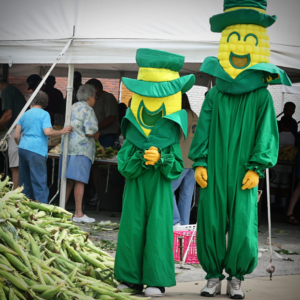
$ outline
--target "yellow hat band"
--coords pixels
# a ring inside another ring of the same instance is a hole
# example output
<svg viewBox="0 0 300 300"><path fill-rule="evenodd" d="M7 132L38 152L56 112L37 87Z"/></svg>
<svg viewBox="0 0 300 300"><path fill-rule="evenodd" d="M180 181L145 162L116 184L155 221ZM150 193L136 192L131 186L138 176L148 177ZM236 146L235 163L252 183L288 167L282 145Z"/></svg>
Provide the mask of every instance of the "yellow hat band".
<svg viewBox="0 0 300 300"><path fill-rule="evenodd" d="M180 72L172 71L167 69L151 68L145 68L141 67L139 70L137 79L139 80L153 82L160 82L171 81L180 78L179 73Z"/></svg>
<svg viewBox="0 0 300 300"><path fill-rule="evenodd" d="M225 12L226 12L242 9L250 9L255 10L261 13L264 13L265 15L266 11L266 10L258 8L250 7L232 7L234 8L230 8L224 11Z"/></svg>

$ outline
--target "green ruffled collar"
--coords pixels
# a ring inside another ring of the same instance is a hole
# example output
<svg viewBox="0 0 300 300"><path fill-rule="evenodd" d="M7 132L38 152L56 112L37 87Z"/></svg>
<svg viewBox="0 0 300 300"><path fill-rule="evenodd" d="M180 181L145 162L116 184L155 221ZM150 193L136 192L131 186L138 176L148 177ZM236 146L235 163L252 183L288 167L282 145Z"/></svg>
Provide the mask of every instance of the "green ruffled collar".
<svg viewBox="0 0 300 300"><path fill-rule="evenodd" d="M187 126L188 122L187 118L187 114L185 110L181 110L177 112L163 117L157 121L148 137L144 133L142 129L136 120L130 108L128 108L125 116L122 121L121 128L123 136L136 146L141 149L147 149L153 146L163 149L171 145L180 141L180 132L179 128L181 128L183 132L185 137L187 136Z"/></svg>
<svg viewBox="0 0 300 300"><path fill-rule="evenodd" d="M227 74L222 67L219 62L218 58L214 57L207 57L204 61L200 68L200 71L216 77L216 85L219 90L224 93L233 94L241 94L249 92L255 90L259 88L266 87L270 84L282 84L286 85L291 86L292 84L285 71L272 64L266 63L260 63L256 65L249 68L242 72L234 79Z"/></svg>

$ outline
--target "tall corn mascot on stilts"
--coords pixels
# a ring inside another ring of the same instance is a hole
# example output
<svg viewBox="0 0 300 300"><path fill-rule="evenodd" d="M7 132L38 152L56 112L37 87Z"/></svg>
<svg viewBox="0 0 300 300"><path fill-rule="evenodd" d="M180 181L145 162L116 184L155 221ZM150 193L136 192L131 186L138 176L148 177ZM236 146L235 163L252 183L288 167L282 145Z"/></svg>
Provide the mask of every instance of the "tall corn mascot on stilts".
<svg viewBox="0 0 300 300"><path fill-rule="evenodd" d="M172 180L178 179L184 169L184 165L179 144L181 128L186 136L187 126L187 115L185 110L181 110L181 96L191 88L195 81L194 74L180 77L179 73L185 60L183 56L162 51L147 49L137 49L136 62L140 67L137 80L127 78L123 78L123 82L128 89L133 92L131 104L122 122L121 130L126 139L118 155L118 168L121 174L127 179L123 199L123 208L119 233L115 266L115 277L123 283L117 288L121 289L130 288L142 291L144 285L148 285L144 293L148 296L163 296L165 287L175 286L174 259L172 250L173 242L173 209Z"/></svg>
<svg viewBox="0 0 300 300"><path fill-rule="evenodd" d="M224 278L223 269L229 274L227 285L227 294L233 299L244 299L244 294L241 289L241 282L246 274L252 273L257 264L258 255L257 226L257 186L260 178L264 177L264 169L273 167L277 163L278 149L278 131L273 102L270 94L267 89L268 84L292 84L285 72L274 65L269 64L270 46L266 28L272 25L276 20L276 16L266 15L267 0L224 0L224 13L210 17L211 31L222 32L218 58L207 57L199 70L216 77L216 86L209 91L205 99L189 154L190 159L194 160L195 178L202 188L198 208L197 247L198 258L203 268L207 273L207 284L201 291L202 296L214 296L221 292L221 282ZM227 249L225 236L228 229L228 244Z"/></svg>

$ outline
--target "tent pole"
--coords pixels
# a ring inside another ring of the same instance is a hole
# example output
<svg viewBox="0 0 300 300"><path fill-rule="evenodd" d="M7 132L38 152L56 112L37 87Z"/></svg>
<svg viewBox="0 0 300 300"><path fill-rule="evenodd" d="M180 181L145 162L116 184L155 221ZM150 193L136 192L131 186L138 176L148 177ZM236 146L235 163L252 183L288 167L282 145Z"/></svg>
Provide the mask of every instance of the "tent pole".
<svg viewBox="0 0 300 300"><path fill-rule="evenodd" d="M119 86L119 92L118 103L121 103L122 101L122 78L124 74L124 72L120 72L120 77L119 81L120 79Z"/></svg>
<svg viewBox="0 0 300 300"><path fill-rule="evenodd" d="M65 208L66 192L66 181L67 181L65 176L66 174L67 162L68 150L69 138L69 134L65 134L64 137L63 151L63 155L61 173L61 188L59 206L63 208ZM74 70L74 64L69 64L68 71L68 79L67 92L66 109L65 122L65 126L70 126L71 114L71 110L73 94L73 90Z"/></svg>
<svg viewBox="0 0 300 300"><path fill-rule="evenodd" d="M68 41L68 42L54 62L49 70L38 86L22 109L18 116L7 132L4 137L0 142L0 151L6 151L8 146L7 141L10 136L10 134L15 127L22 116L27 109L28 108L38 92L39 92L44 83L52 71L55 66L67 50L73 40L73 38Z"/></svg>

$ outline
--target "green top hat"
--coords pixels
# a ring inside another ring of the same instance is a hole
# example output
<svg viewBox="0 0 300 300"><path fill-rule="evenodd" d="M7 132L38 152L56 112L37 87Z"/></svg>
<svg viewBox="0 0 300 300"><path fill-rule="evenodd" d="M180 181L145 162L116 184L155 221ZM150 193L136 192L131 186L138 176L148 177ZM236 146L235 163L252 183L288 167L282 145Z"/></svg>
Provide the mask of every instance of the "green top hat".
<svg viewBox="0 0 300 300"><path fill-rule="evenodd" d="M184 93L191 89L195 82L195 77L193 74L180 77L179 72L183 66L184 62L184 56L158 50L146 49L138 49L136 55L136 61L140 68L138 74L137 80L128 78L122 78L122 81L129 90L139 95L147 97L161 98L173 95L179 92Z"/></svg>
<svg viewBox="0 0 300 300"><path fill-rule="evenodd" d="M212 32L222 32L224 28L231 25L240 24L253 24L260 25L266 28L270 26L276 21L277 17L275 16L266 15L267 0L224 0L224 13L212 16L210 19L211 29Z"/></svg>

